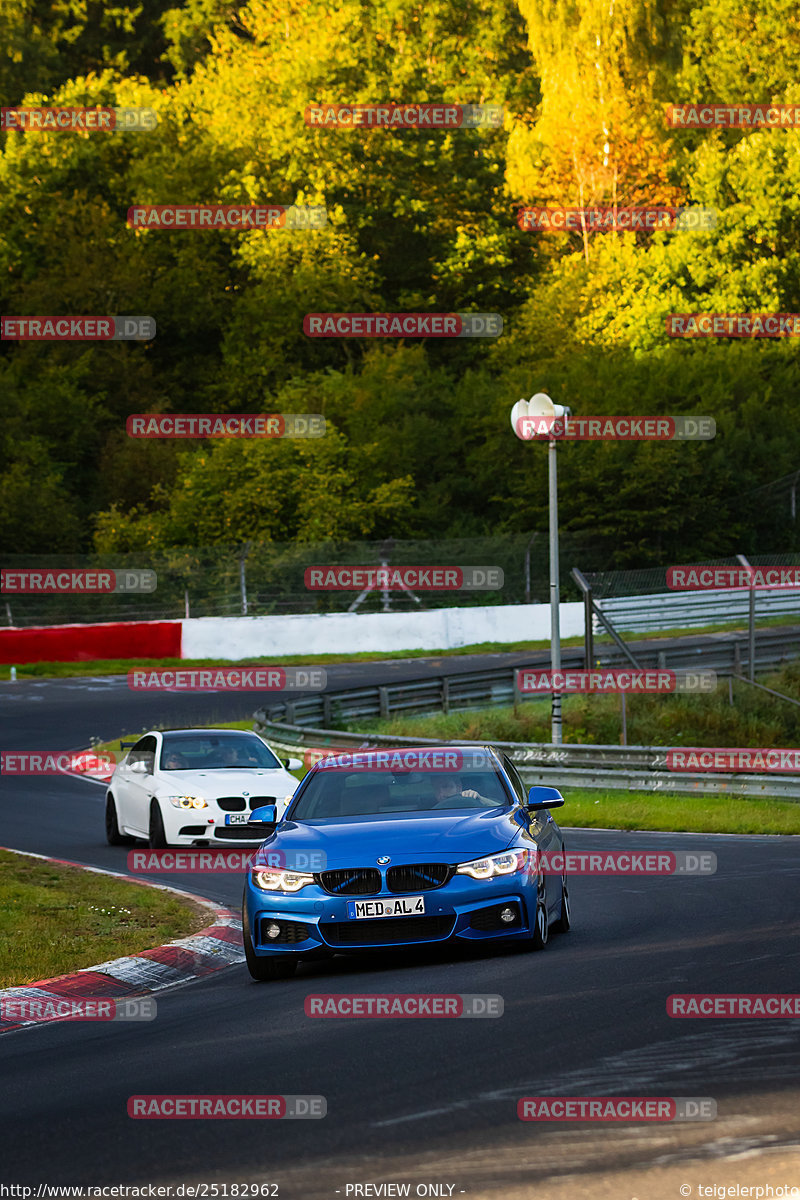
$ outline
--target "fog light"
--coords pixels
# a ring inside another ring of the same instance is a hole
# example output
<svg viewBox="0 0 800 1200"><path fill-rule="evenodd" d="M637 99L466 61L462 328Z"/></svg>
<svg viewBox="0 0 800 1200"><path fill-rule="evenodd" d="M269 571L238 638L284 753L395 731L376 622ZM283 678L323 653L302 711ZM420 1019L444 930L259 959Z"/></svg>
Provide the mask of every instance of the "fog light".
<svg viewBox="0 0 800 1200"><path fill-rule="evenodd" d="M281 928L279 924L275 923L271 923L265 928L266 936L271 939L276 939L280 936Z"/></svg>
<svg viewBox="0 0 800 1200"><path fill-rule="evenodd" d="M506 906L500 913L500 919L506 923L512 923L516 918L516 913L514 909Z"/></svg>

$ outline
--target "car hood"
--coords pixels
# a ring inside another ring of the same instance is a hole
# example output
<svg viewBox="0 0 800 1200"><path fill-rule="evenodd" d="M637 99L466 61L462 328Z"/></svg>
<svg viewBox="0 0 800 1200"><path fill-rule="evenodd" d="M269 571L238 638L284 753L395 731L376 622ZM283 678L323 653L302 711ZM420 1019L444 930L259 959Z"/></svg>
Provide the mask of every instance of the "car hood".
<svg viewBox="0 0 800 1200"><path fill-rule="evenodd" d="M510 810L462 811L432 815L407 814L403 817L387 814L364 817L347 817L316 821L284 821L262 845L256 861L268 862L266 855L277 850L295 854L306 852L324 855L324 869L358 866L374 866L378 856L389 856L393 865L418 862L437 861L454 863L505 850L522 831Z"/></svg>
<svg viewBox="0 0 800 1200"><path fill-rule="evenodd" d="M196 793L208 799L230 796L241 796L244 790L251 795L271 795L280 800L298 787L298 781L282 768L268 769L181 770L159 773L158 790L160 795L187 793Z"/></svg>

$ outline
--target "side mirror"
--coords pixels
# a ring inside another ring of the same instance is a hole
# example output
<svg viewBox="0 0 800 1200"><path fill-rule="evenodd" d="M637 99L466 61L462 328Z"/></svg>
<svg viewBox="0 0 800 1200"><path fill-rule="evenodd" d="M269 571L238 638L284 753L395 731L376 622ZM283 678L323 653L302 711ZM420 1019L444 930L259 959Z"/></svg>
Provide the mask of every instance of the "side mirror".
<svg viewBox="0 0 800 1200"><path fill-rule="evenodd" d="M148 769L147 763L143 760L137 760L130 764L129 763L129 768L132 773L144 775L148 775L152 772Z"/></svg>
<svg viewBox="0 0 800 1200"><path fill-rule="evenodd" d="M282 760L285 767L290 771L300 769L303 765L301 760L290 756L289 758Z"/></svg>
<svg viewBox="0 0 800 1200"><path fill-rule="evenodd" d="M535 810L548 809L562 806L564 803L564 799L559 790L553 787L545 786L532 786L528 793L527 808Z"/></svg>
<svg viewBox="0 0 800 1200"><path fill-rule="evenodd" d="M277 824L277 807L274 805L267 805L257 808L251 812L248 820L248 824L269 824L273 825Z"/></svg>

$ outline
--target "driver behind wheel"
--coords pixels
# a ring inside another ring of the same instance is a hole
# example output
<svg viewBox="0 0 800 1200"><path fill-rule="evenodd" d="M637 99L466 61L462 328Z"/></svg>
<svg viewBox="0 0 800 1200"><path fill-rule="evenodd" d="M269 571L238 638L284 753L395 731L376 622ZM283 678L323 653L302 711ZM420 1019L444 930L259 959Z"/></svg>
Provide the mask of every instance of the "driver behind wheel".
<svg viewBox="0 0 800 1200"><path fill-rule="evenodd" d="M481 795L473 789L463 789L460 776L453 774L438 774L433 777L432 783L436 808L458 807L458 800L465 798L476 800L489 807L495 807L497 802Z"/></svg>
<svg viewBox="0 0 800 1200"><path fill-rule="evenodd" d="M184 756L175 751L169 751L166 756L164 764L166 770L171 770L186 769L188 764Z"/></svg>

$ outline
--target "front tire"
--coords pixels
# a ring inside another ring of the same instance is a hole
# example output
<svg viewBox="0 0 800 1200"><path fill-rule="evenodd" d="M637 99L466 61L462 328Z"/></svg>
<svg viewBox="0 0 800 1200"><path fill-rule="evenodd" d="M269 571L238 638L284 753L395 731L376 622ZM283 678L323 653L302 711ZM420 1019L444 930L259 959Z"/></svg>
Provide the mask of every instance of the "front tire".
<svg viewBox="0 0 800 1200"><path fill-rule="evenodd" d="M149 826L149 847L152 849L164 849L168 847L161 811L157 801L153 800L151 804Z"/></svg>
<svg viewBox="0 0 800 1200"><path fill-rule="evenodd" d="M106 799L105 818L105 830L107 843L112 846L131 845L134 839L121 833L119 827L118 819L115 802L113 796L109 794Z"/></svg>
<svg viewBox="0 0 800 1200"><path fill-rule="evenodd" d="M243 941L247 966L251 976L256 981L263 982L291 977L295 973L297 966L297 960L288 956L263 957L257 955L253 946L249 923L249 917L245 901L242 912Z"/></svg>
<svg viewBox="0 0 800 1200"><path fill-rule="evenodd" d="M547 944L549 937L549 921L545 896L538 899L533 934L531 944L531 949L535 951L543 950Z"/></svg>
<svg viewBox="0 0 800 1200"><path fill-rule="evenodd" d="M565 878L562 883L561 915L558 921L554 922L552 928L555 932L564 933L568 932L571 927L571 918L570 905L567 882Z"/></svg>

